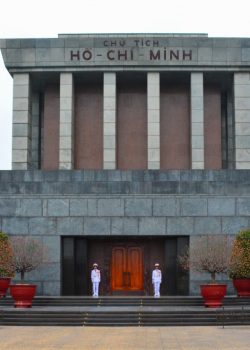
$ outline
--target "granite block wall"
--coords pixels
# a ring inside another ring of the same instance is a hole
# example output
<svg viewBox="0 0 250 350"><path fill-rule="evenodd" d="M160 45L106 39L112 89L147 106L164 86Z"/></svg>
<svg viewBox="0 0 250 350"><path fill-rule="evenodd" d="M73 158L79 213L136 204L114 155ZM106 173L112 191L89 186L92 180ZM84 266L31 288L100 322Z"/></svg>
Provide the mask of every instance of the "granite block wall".
<svg viewBox="0 0 250 350"><path fill-rule="evenodd" d="M39 294L52 295L60 295L60 246L61 236L132 236L153 236L188 235L193 240L200 234L224 234L235 235L240 228L250 226L250 170L233 170L211 171L200 170L192 171L161 171L157 170L139 171L119 171L115 170L85 171L44 171L34 170L32 171L0 171L0 229L10 235L28 235L44 241L50 248L50 261L43 268L28 275L29 280L39 283ZM190 283L190 290L193 295L197 292L196 284L203 278L196 274L191 274Z"/></svg>
<svg viewBox="0 0 250 350"><path fill-rule="evenodd" d="M58 38L24 39L0 39L0 46L6 66L11 69L18 67L30 67L30 69L44 66L56 69L70 65L74 68L78 66L87 66L91 68L94 66L105 66L111 69L114 64L117 66L132 65L140 66L154 65L156 59L158 65L165 67L166 65L175 66L186 65L195 70L194 64L208 68L212 66L219 66L228 69L233 69L234 66L248 66L250 61L249 38L211 38L204 34L149 34L145 33L138 36L138 34L74 34L76 35L59 34ZM147 45L143 45L146 40ZM114 50L109 52L110 48Z"/></svg>

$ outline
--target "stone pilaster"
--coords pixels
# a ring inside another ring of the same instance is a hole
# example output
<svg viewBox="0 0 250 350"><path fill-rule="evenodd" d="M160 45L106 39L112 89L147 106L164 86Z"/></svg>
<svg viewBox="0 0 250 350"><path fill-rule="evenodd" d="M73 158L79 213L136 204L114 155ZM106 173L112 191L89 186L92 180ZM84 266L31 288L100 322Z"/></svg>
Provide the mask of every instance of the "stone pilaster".
<svg viewBox="0 0 250 350"><path fill-rule="evenodd" d="M236 169L250 169L250 73L234 73L234 95L235 117L235 153Z"/></svg>
<svg viewBox="0 0 250 350"><path fill-rule="evenodd" d="M147 74L147 118L148 140L148 169L160 169L160 74L156 72L151 73L151 72Z"/></svg>
<svg viewBox="0 0 250 350"><path fill-rule="evenodd" d="M204 104L203 81L203 73L191 73L191 160L192 164L191 165L192 169L204 169Z"/></svg>
<svg viewBox="0 0 250 350"><path fill-rule="evenodd" d="M116 169L116 73L104 73L103 82L103 144L103 165L104 169Z"/></svg>
<svg viewBox="0 0 250 350"><path fill-rule="evenodd" d="M72 73L61 73L60 78L60 125L59 148L59 169L74 169L74 94L73 77Z"/></svg>
<svg viewBox="0 0 250 350"><path fill-rule="evenodd" d="M13 74L13 125L12 148L12 170L26 170L30 168L31 154L31 114L30 91L30 79L29 74Z"/></svg>

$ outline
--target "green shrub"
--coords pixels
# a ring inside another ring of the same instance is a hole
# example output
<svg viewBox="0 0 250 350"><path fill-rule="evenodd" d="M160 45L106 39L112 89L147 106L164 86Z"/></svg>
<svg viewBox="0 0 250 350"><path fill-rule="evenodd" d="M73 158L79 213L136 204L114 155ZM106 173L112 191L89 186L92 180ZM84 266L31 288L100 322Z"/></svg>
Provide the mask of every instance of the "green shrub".
<svg viewBox="0 0 250 350"><path fill-rule="evenodd" d="M231 254L229 274L230 278L235 279L250 278L250 228L249 228L241 230L237 235L233 243L232 254Z"/></svg>
<svg viewBox="0 0 250 350"><path fill-rule="evenodd" d="M0 277L13 277L14 273L13 265L12 264L13 254L10 242L8 237L6 233L0 232Z"/></svg>

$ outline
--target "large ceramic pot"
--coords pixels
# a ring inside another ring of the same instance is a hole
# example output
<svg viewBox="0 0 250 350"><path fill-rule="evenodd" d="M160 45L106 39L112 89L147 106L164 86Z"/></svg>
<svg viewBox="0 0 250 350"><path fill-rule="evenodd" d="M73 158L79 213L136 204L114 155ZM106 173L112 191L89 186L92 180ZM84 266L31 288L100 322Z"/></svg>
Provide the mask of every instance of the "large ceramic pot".
<svg viewBox="0 0 250 350"><path fill-rule="evenodd" d="M0 277L0 298L4 297L5 296L10 284L11 278L9 277Z"/></svg>
<svg viewBox="0 0 250 350"><path fill-rule="evenodd" d="M27 308L32 307L32 301L34 296L36 292L36 285L26 284L18 284L14 285L10 285L10 293L12 297L14 300L14 306L17 308Z"/></svg>
<svg viewBox="0 0 250 350"><path fill-rule="evenodd" d="M201 295L203 296L205 304L206 307L213 308L221 307L222 305L222 301L225 295L226 295L227 285L225 284L209 284L205 285L202 285L200 286L201 290Z"/></svg>
<svg viewBox="0 0 250 350"><path fill-rule="evenodd" d="M240 297L250 297L250 278L245 278L243 279L233 279L233 284L235 288L237 291L237 295Z"/></svg>

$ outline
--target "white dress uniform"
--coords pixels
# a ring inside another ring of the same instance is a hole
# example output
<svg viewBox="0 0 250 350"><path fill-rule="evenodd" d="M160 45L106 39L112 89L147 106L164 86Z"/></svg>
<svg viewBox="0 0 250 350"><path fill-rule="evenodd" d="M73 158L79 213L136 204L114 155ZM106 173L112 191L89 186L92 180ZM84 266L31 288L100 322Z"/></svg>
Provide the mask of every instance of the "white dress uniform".
<svg viewBox="0 0 250 350"><path fill-rule="evenodd" d="M93 293L93 297L98 297L99 295L99 284L101 280L101 276L100 271L97 267L99 266L97 264L93 264L94 269L91 272L91 277Z"/></svg>
<svg viewBox="0 0 250 350"><path fill-rule="evenodd" d="M162 279L162 275L161 270L158 269L159 264L155 264L155 268L152 273L152 283L154 287L154 297L160 297L160 286Z"/></svg>

